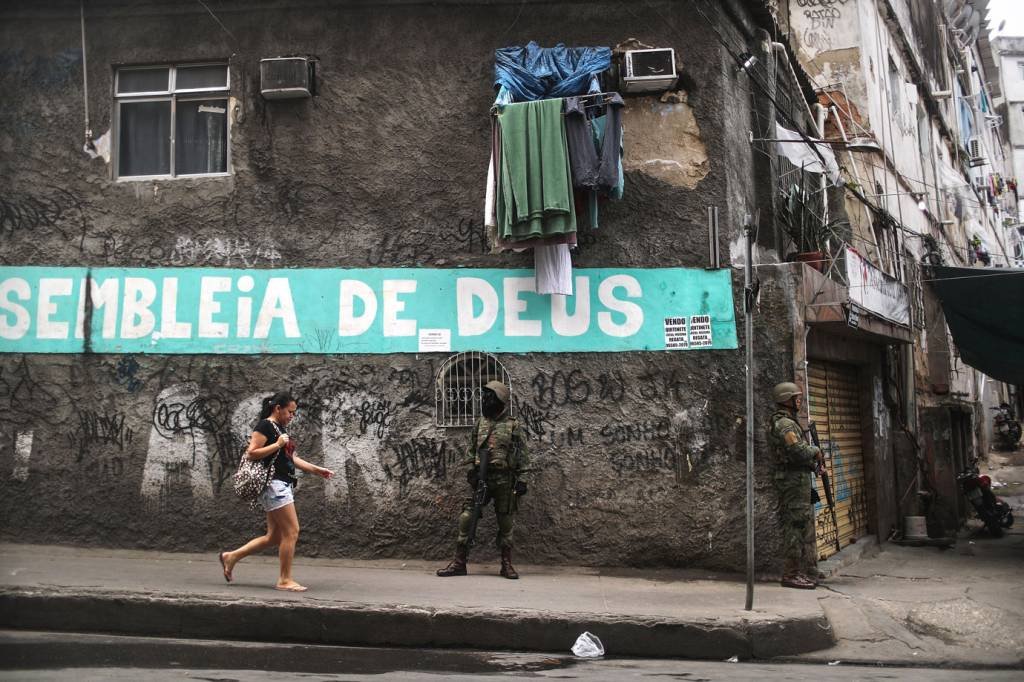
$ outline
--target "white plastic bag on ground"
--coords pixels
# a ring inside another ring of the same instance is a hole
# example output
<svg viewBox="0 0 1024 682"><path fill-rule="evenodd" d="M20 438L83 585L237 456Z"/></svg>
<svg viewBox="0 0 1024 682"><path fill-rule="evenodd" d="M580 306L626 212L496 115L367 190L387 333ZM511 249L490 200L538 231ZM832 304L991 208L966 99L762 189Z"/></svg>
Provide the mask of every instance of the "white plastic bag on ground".
<svg viewBox="0 0 1024 682"><path fill-rule="evenodd" d="M588 632L583 632L577 639L571 650L574 655L585 658L600 657L604 655L605 651L601 641L598 637Z"/></svg>

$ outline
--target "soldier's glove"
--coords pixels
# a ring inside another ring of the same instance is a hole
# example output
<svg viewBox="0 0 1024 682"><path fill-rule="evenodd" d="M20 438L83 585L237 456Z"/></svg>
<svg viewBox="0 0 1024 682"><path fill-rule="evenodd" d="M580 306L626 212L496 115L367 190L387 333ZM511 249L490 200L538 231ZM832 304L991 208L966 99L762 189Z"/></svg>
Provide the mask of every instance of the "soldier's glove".
<svg viewBox="0 0 1024 682"><path fill-rule="evenodd" d="M479 475L477 470L474 468L468 470L466 476L467 481L471 486L476 487L479 480Z"/></svg>
<svg viewBox="0 0 1024 682"><path fill-rule="evenodd" d="M522 481L517 481L514 487L514 491L517 496L523 496L527 493L528 489L526 482Z"/></svg>

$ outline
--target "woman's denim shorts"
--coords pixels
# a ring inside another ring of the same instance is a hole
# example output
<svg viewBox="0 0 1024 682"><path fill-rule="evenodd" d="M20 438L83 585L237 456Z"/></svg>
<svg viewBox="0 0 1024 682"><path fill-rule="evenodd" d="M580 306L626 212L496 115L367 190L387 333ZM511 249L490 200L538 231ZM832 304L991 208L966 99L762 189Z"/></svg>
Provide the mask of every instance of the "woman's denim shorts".
<svg viewBox="0 0 1024 682"><path fill-rule="evenodd" d="M273 479L261 495L260 502L263 508L266 512L270 512L293 503L294 501L292 486L284 481Z"/></svg>

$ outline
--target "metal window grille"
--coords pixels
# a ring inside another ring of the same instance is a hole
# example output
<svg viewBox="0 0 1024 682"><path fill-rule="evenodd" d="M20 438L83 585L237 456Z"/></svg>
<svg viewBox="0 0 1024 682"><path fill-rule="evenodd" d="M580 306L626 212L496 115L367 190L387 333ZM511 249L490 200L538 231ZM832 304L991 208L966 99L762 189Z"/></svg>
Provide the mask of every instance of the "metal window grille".
<svg viewBox="0 0 1024 682"><path fill-rule="evenodd" d="M497 358L487 353L476 351L467 351L448 358L439 369L435 382L435 424L440 427L457 427L472 426L481 415L482 386L493 380L501 381L511 390L511 382L507 371Z"/></svg>

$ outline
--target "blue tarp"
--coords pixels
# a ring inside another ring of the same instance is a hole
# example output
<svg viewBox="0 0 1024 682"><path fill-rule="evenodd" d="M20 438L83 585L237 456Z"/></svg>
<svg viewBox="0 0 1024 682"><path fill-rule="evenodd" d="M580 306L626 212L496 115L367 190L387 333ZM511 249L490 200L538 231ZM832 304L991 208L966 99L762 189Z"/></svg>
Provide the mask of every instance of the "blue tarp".
<svg viewBox="0 0 1024 682"><path fill-rule="evenodd" d="M609 68L611 60L611 49L607 47L587 47L567 48L562 43L550 48L542 48L532 41L525 47L520 46L503 48L495 51L495 86L499 88L499 100L518 102L532 101L547 98L576 96L601 91L596 75Z"/></svg>

